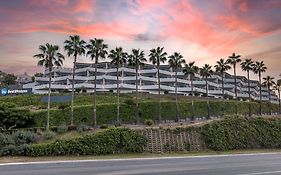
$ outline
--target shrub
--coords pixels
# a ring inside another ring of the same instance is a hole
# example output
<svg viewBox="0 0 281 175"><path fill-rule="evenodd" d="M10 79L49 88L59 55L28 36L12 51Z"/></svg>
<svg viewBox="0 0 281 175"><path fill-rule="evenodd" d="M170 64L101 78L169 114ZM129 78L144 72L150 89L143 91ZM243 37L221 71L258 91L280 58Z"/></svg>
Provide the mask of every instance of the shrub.
<svg viewBox="0 0 281 175"><path fill-rule="evenodd" d="M62 133L66 133L68 131L68 127L65 125L59 125L57 128L57 133L62 134Z"/></svg>
<svg viewBox="0 0 281 175"><path fill-rule="evenodd" d="M69 105L67 104L60 104L60 106L59 104L57 108L61 110L63 110L69 107Z"/></svg>
<svg viewBox="0 0 281 175"><path fill-rule="evenodd" d="M30 154L31 150L31 145L25 144L21 145L20 144L17 148L16 146L16 151L17 155L24 156L28 156Z"/></svg>
<svg viewBox="0 0 281 175"><path fill-rule="evenodd" d="M100 155L117 153L138 152L143 152L143 148L147 143L147 139L136 131L131 130L129 129L118 128L114 129L110 129L97 133L91 135L87 135L83 137L69 140L58 140L52 143L44 144L39 144L33 145L30 154L32 156L37 156L60 155Z"/></svg>
<svg viewBox="0 0 281 175"><path fill-rule="evenodd" d="M56 135L55 132L49 131L45 132L42 134L43 139L46 140L50 140L54 138L55 138Z"/></svg>
<svg viewBox="0 0 281 175"><path fill-rule="evenodd" d="M16 145L27 144L34 143L38 141L39 140L39 136L37 134L30 131L20 131L20 130L12 134L13 139L14 137L15 143Z"/></svg>
<svg viewBox="0 0 281 175"><path fill-rule="evenodd" d="M128 99L124 101L125 104L133 106L136 105L135 101L131 99Z"/></svg>
<svg viewBox="0 0 281 175"><path fill-rule="evenodd" d="M15 145L15 141L13 137L13 136L6 134L0 133L0 148L5 146L8 145Z"/></svg>
<svg viewBox="0 0 281 175"><path fill-rule="evenodd" d="M16 155L17 153L15 145L7 145L3 147L0 151L0 155L3 156L12 155Z"/></svg>
<svg viewBox="0 0 281 175"><path fill-rule="evenodd" d="M100 129L107 129L108 127L108 125L106 124L102 124L100 127Z"/></svg>
<svg viewBox="0 0 281 175"><path fill-rule="evenodd" d="M153 120L149 119L148 119L144 121L144 124L148 126L152 126L154 124Z"/></svg>
<svg viewBox="0 0 281 175"><path fill-rule="evenodd" d="M68 127L68 131L72 131L77 129L77 126L75 125L69 125Z"/></svg>
<svg viewBox="0 0 281 175"><path fill-rule="evenodd" d="M87 125L83 124L82 124L78 126L77 129L78 132L82 132L91 130L91 127Z"/></svg>

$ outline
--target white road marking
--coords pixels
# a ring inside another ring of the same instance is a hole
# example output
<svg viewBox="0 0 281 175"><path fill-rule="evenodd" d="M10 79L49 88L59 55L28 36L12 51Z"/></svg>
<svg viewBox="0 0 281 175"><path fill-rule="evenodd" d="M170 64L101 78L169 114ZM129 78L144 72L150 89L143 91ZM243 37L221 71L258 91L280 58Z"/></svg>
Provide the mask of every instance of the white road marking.
<svg viewBox="0 0 281 175"><path fill-rule="evenodd" d="M86 160L66 160L48 161L29 162L22 162L4 163L0 163L0 166L22 165L37 164L49 164L68 163L72 163L91 162L102 162L121 161L125 161L144 160L154 160L173 159L182 159L201 158L207 158L226 157L231 157L250 156L269 155L280 155L281 153L281 152L277 152L273 153L262 153L238 154L232 154L216 155L212 155L194 156L184 156L172 157L174 156L168 157L157 157L139 158L134 158L108 159L98 159L90 160L92 159Z"/></svg>
<svg viewBox="0 0 281 175"><path fill-rule="evenodd" d="M239 175L257 175L270 174L277 174L281 173L281 171L271 171L269 172L259 172L255 173L241 174L236 174Z"/></svg>

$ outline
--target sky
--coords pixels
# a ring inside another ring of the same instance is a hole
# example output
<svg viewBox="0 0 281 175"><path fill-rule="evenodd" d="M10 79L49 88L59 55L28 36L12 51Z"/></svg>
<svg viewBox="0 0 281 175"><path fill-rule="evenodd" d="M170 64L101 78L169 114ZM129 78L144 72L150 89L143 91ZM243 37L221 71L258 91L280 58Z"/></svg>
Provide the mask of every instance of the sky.
<svg viewBox="0 0 281 175"><path fill-rule="evenodd" d="M0 0L0 70L16 74L42 72L43 68L37 66L37 60L32 56L38 53L39 45L48 43L60 45L60 50L66 57L63 67L72 67L73 58L67 56L63 48L63 42L71 35L78 34L87 42L92 38L103 38L111 49L121 45L128 53L133 48L140 48L148 55L150 49L160 46L170 55L174 52L180 52L187 62L194 60L199 67L207 63L213 65L221 58L226 58L234 52L240 55L242 59L250 58L256 61L264 61L269 70L263 75L270 75L279 78L281 63L281 0L275 0L150 0L10 0ZM91 62L90 57L78 57L78 62ZM242 75L247 75L239 68L238 73ZM251 78L258 78L251 72Z"/></svg>

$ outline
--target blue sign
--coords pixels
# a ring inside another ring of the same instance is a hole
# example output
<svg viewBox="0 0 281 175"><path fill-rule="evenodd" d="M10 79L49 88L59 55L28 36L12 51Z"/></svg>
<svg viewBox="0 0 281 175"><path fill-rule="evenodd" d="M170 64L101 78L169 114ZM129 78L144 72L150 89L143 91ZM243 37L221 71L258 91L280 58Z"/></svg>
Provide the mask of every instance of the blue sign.
<svg viewBox="0 0 281 175"><path fill-rule="evenodd" d="M6 88L2 88L1 91L1 95L4 96L8 95L8 89Z"/></svg>

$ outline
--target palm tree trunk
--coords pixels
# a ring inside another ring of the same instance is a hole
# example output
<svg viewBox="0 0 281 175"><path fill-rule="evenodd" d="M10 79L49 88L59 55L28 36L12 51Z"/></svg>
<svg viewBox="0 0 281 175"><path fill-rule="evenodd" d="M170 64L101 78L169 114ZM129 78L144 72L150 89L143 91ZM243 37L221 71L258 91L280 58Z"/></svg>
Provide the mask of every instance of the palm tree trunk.
<svg viewBox="0 0 281 175"><path fill-rule="evenodd" d="M50 114L50 110L51 96L51 82L52 72L52 68L50 65L49 70L49 80L48 95L48 100L47 115L46 130L47 131L49 131Z"/></svg>
<svg viewBox="0 0 281 175"><path fill-rule="evenodd" d="M236 105L235 110L236 116L238 113L238 104L237 91L237 87L236 74L236 67L234 63L234 73L235 87L235 95Z"/></svg>
<svg viewBox="0 0 281 175"><path fill-rule="evenodd" d="M117 116L116 123L118 127L120 124L120 116L119 115L120 111L118 110L120 110L119 103L120 99L119 101L119 64L117 67Z"/></svg>
<svg viewBox="0 0 281 175"><path fill-rule="evenodd" d="M75 81L74 83L75 79L75 75L76 63L77 56L75 56L73 64L73 68L72 79L72 90L71 105L71 125L73 125L74 108L74 85Z"/></svg>
<svg viewBox="0 0 281 175"><path fill-rule="evenodd" d="M280 89L278 89L278 97L279 107L279 111L278 109L280 115L281 113L281 107L280 94Z"/></svg>
<svg viewBox="0 0 281 175"><path fill-rule="evenodd" d="M268 103L269 107L269 115L272 115L271 106L271 97L270 90L270 86L268 86L268 90L269 100L269 105Z"/></svg>
<svg viewBox="0 0 281 175"><path fill-rule="evenodd" d="M207 110L208 112L207 119L210 119L210 107L208 93L208 87L207 78L205 79L206 83L206 91L207 105Z"/></svg>
<svg viewBox="0 0 281 175"><path fill-rule="evenodd" d="M249 102L249 117L253 116L252 115L252 111L251 102L251 98L250 87L250 83L249 70L247 71L248 79L248 88Z"/></svg>
<svg viewBox="0 0 281 175"><path fill-rule="evenodd" d="M262 114L262 94L261 85L262 87L261 80L261 74L259 71L259 84L260 88L259 86L260 93L260 97L259 106L259 110L261 116Z"/></svg>
<svg viewBox="0 0 281 175"><path fill-rule="evenodd" d="M96 108L96 86L97 82L96 84L97 74L97 64L98 60L96 59L98 59L96 56L95 61L95 75L94 84L94 88L93 103L93 127L95 128L97 127L97 123Z"/></svg>
<svg viewBox="0 0 281 175"><path fill-rule="evenodd" d="M175 88L176 102L176 121L179 122L180 121L179 110L178 100L177 89L177 71L176 69L175 76Z"/></svg>
<svg viewBox="0 0 281 175"><path fill-rule="evenodd" d="M138 125L139 123L139 115L138 100L138 64L136 64L136 121Z"/></svg>
<svg viewBox="0 0 281 175"><path fill-rule="evenodd" d="M157 67L158 71L157 69L158 73L157 72L158 77L158 121L160 124L161 120L161 99L160 92L161 91L160 87L161 89L160 84L160 72L159 68L160 70L159 66L160 66L158 63Z"/></svg>
<svg viewBox="0 0 281 175"><path fill-rule="evenodd" d="M194 92L193 87L194 89L193 84L193 76L190 76L191 85L192 99L192 116L191 120L194 121L195 119L195 115L194 102Z"/></svg>
<svg viewBox="0 0 281 175"><path fill-rule="evenodd" d="M222 104L222 118L224 115L224 108L225 104L224 93L224 72L222 72L222 101L223 99Z"/></svg>

